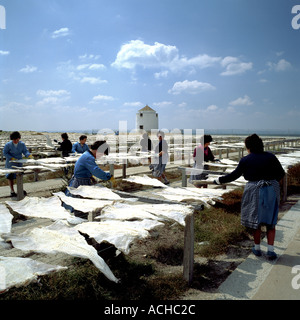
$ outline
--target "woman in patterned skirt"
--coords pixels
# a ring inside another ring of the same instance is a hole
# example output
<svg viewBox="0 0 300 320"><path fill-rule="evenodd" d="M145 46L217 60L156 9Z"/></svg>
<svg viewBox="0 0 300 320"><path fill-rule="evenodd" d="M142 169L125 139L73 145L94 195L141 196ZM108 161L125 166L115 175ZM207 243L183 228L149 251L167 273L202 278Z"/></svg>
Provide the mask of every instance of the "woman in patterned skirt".
<svg viewBox="0 0 300 320"><path fill-rule="evenodd" d="M267 231L267 238L268 246L267 257L272 260L277 258L274 248L275 230L278 215L280 198L280 188L279 181L284 177L285 172L276 156L269 152L265 152L262 140L255 133L245 139L245 145L249 154L241 159L236 169L228 175L220 177L214 181L217 184L227 183L237 179L243 175L248 182L245 187L242 199L241 212L241 225L254 229L254 247L251 249L256 256L261 256L260 242L261 238L261 225L266 225Z"/></svg>

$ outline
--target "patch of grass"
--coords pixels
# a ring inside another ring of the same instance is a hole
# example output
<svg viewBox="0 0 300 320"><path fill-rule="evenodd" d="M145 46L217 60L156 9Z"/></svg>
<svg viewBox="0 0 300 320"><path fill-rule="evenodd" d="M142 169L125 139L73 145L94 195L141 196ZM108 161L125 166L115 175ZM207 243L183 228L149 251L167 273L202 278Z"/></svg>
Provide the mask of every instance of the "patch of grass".
<svg viewBox="0 0 300 320"><path fill-rule="evenodd" d="M221 201L216 202L215 208L220 208L224 210L225 212L239 215L240 214L241 206L241 201L244 189L243 188L239 188L233 190L229 192L224 193L222 196L223 200Z"/></svg>
<svg viewBox="0 0 300 320"><path fill-rule="evenodd" d="M239 216L235 213L228 213L222 209L209 208L211 209L205 209L198 214L195 218L195 253L205 257L214 257L225 252L230 244L236 243L245 239L248 238L248 234L245 228L241 225Z"/></svg>
<svg viewBox="0 0 300 320"><path fill-rule="evenodd" d="M155 259L159 262L165 264L169 265L176 266L182 265L183 259L183 246L173 245L170 246L162 245L158 247L157 247L152 256Z"/></svg>
<svg viewBox="0 0 300 320"><path fill-rule="evenodd" d="M186 286L181 274L177 275L155 275L155 271L151 263L137 263L128 259L122 254L118 255L120 256L109 259L108 263L111 269L117 278L121 279L121 282L117 284L109 280L88 260L75 258L73 265L66 270L45 276L39 278L38 282L32 283L27 286L23 286L19 288L12 288L8 291L0 295L0 300L102 300L160 300L176 298L186 290Z"/></svg>

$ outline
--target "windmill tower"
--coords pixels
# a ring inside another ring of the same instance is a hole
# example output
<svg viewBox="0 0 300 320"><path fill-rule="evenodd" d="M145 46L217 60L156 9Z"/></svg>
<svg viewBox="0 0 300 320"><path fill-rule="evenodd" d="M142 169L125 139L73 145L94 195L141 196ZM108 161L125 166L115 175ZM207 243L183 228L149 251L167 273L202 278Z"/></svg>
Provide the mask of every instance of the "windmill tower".
<svg viewBox="0 0 300 320"><path fill-rule="evenodd" d="M145 107L139 110L136 114L136 129L139 130L145 130L146 132L150 132L152 128L153 129L158 129L158 113L147 105Z"/></svg>

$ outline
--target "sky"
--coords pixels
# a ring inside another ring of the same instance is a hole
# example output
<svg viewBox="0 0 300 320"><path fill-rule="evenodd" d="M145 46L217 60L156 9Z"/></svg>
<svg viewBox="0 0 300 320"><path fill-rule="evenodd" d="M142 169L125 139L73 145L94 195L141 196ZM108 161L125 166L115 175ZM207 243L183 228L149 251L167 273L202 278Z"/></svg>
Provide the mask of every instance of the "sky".
<svg viewBox="0 0 300 320"><path fill-rule="evenodd" d="M120 121L127 121L128 130L134 129L137 111L147 105L158 113L160 129L191 129L266 130L300 131L300 0L69 0L0 0L0 67L0 130L10 131L17 130L52 131L97 130L107 128L118 131Z"/></svg>

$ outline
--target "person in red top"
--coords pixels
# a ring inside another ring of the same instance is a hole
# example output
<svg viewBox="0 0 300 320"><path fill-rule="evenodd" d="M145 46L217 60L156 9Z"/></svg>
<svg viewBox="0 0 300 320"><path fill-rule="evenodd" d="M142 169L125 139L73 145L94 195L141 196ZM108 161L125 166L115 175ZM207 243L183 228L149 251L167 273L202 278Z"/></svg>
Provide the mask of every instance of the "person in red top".
<svg viewBox="0 0 300 320"><path fill-rule="evenodd" d="M193 156L194 164L194 168L202 170L208 170L208 165L202 163L204 159L204 162L212 161L216 161L216 160L210 148L209 147L210 144L213 140L211 136L212 135L205 135L201 138L201 142L194 150ZM189 182L192 183L197 180L206 180L208 175L204 173L194 173L196 174L191 174ZM207 188L207 184L203 184L199 186L203 186L205 188Z"/></svg>

